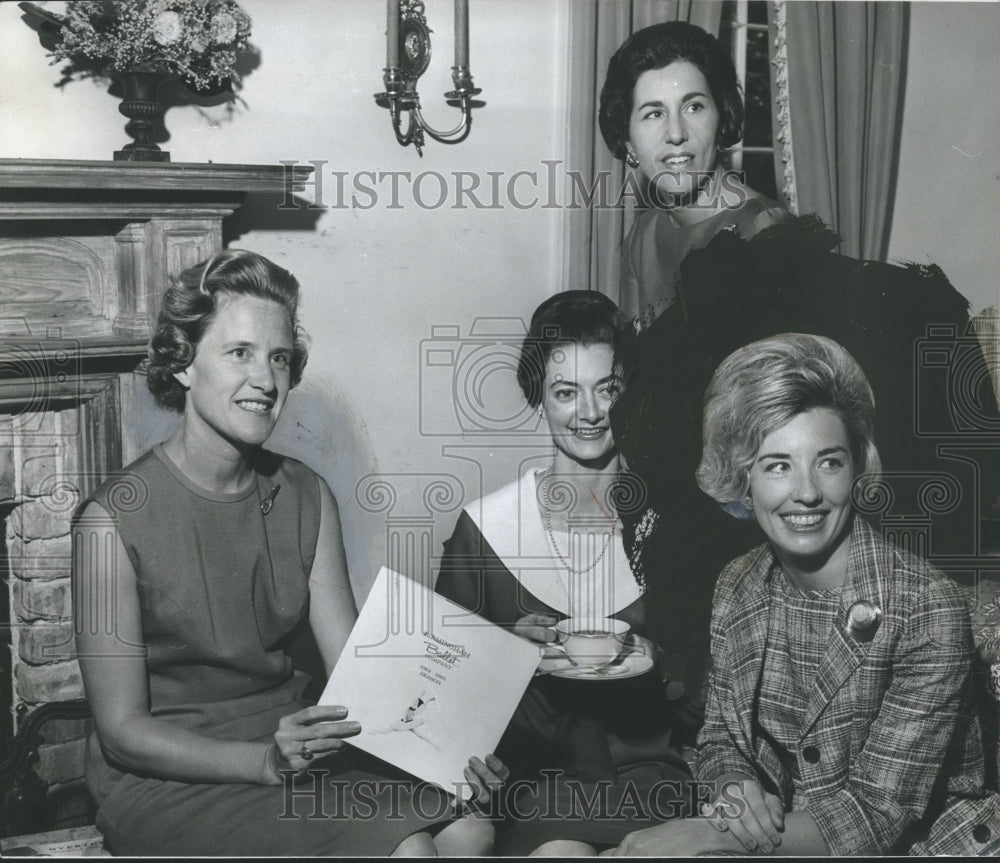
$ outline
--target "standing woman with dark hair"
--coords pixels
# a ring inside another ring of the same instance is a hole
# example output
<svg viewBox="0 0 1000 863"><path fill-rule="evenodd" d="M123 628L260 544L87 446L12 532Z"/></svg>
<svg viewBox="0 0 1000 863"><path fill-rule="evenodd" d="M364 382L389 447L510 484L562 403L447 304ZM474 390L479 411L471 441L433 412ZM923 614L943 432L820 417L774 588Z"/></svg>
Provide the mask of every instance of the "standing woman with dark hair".
<svg viewBox="0 0 1000 863"><path fill-rule="evenodd" d="M654 807L668 811L689 772L680 750L686 726L665 698L654 647L645 637L645 585L632 574L618 520L641 497L621 465L608 413L621 385L613 357L626 322L614 303L598 291L563 291L546 300L535 311L519 357L518 379L528 405L537 410L551 438L552 456L548 466L528 468L520 478L466 506L445 549L436 590L464 607L539 644L541 663L497 750L512 772L510 818L498 834L498 850L504 854L588 855L615 845L628 831L655 820ZM615 667L595 670L575 666L547 645L556 639L555 625L563 618L583 618L601 630L609 618L630 625L636 644ZM599 800L596 809L588 809L586 800Z"/></svg>
<svg viewBox="0 0 1000 863"><path fill-rule="evenodd" d="M73 587L78 656L97 731L88 748L87 783L98 805L97 822L111 851L119 855L218 856L482 854L490 851L493 827L485 820L453 817L445 795L344 745L359 729L346 706L314 706L303 696L309 678L294 669L287 648L303 628L310 627L329 674L356 619L336 503L325 482L301 463L263 450L291 389L301 378L307 355L297 324L298 283L290 273L259 255L230 249L185 273L179 285L167 290L150 347L149 386L159 402L183 413L174 435L113 476L82 504L74 523ZM507 770L491 756L469 762L481 794L500 783ZM300 814L289 816L291 783L313 766L299 791L323 790Z"/></svg>
<svg viewBox="0 0 1000 863"><path fill-rule="evenodd" d="M721 230L733 230L748 238L789 216L782 206L745 185L737 174L725 171L723 153L742 138L744 108L734 64L725 48L710 33L685 22L666 22L645 28L631 35L611 57L600 99L599 125L610 152L640 173L646 207L640 210L623 245L620 306L644 326L679 299L684 302L680 263L690 250L704 246Z"/></svg>

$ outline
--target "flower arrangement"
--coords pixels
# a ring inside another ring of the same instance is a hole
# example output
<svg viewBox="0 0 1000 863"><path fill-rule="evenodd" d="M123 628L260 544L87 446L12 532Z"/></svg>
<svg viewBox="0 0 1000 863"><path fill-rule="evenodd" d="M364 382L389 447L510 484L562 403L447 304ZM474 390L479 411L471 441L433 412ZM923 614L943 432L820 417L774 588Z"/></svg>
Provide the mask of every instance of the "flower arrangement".
<svg viewBox="0 0 1000 863"><path fill-rule="evenodd" d="M75 76L104 77L127 71L155 72L178 76L195 92L219 91L240 78L235 67L239 55L248 50L251 20L235 0L76 0L68 4L65 15L56 15L27 2L20 4L47 37L52 61L70 60L70 66L63 70L64 81Z"/></svg>

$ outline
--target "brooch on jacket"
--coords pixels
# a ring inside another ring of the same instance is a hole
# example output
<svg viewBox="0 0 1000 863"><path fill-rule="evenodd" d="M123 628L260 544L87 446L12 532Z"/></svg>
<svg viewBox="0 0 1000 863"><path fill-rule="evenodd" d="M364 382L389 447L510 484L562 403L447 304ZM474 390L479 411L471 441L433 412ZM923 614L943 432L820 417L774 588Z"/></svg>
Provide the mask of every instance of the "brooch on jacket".
<svg viewBox="0 0 1000 863"><path fill-rule="evenodd" d="M860 639L868 639L872 637L877 629L882 615L881 609L870 602L863 600L853 603L848 612L848 628L854 637Z"/></svg>

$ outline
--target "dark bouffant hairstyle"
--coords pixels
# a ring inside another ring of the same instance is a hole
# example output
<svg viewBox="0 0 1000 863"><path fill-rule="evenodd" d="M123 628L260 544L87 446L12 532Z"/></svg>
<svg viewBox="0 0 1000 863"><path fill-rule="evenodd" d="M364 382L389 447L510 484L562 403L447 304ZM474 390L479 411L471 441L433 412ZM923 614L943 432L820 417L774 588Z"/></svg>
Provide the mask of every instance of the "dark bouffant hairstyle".
<svg viewBox="0 0 1000 863"><path fill-rule="evenodd" d="M187 368L193 361L197 347L218 308L219 295L250 296L273 300L287 311L295 336L291 361L291 383L293 387L300 382L308 354L304 336L298 325L297 314L299 283L291 273L258 254L242 250L225 250L182 273L179 282L165 292L155 331L148 347L148 387L159 404L178 411L184 410L185 390L173 375Z"/></svg>
<svg viewBox="0 0 1000 863"><path fill-rule="evenodd" d="M699 27L685 22L674 21L654 25L635 32L620 46L610 60L600 99L599 123L603 137L611 153L618 159L625 160L635 84L640 75L647 71L663 68L676 61L687 61L698 67L704 76L720 114L717 145L724 149L738 142L743 135L744 107L736 70L730 55L718 40Z"/></svg>
<svg viewBox="0 0 1000 863"><path fill-rule="evenodd" d="M534 408L541 404L546 363L557 348L572 344L585 347L600 344L609 345L617 352L621 338L627 325L627 319L612 300L598 291L584 290L571 290L556 294L539 305L532 317L528 333L522 345L517 372L517 380L529 405Z"/></svg>

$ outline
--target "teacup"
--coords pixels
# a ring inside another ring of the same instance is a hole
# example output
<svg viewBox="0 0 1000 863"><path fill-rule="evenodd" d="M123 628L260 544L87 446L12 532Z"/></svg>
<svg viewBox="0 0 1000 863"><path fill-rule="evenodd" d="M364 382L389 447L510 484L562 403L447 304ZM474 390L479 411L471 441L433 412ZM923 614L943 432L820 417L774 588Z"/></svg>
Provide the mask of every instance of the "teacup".
<svg viewBox="0 0 1000 863"><path fill-rule="evenodd" d="M625 639L630 629L628 623L614 618L569 618L558 622L555 627L558 645L569 659L578 666L593 668L600 668L607 665L616 659L622 651Z"/></svg>

